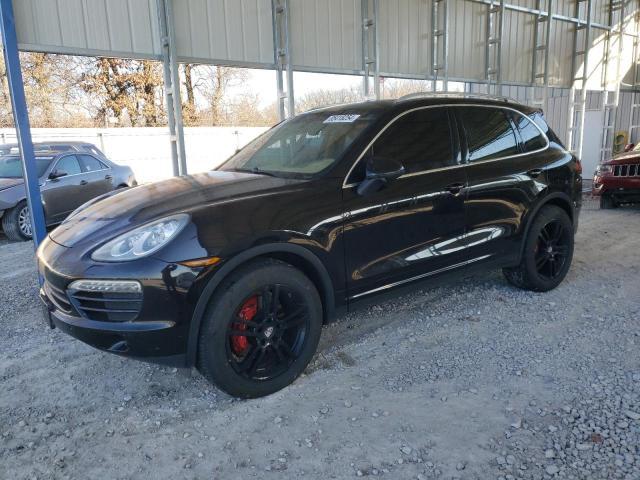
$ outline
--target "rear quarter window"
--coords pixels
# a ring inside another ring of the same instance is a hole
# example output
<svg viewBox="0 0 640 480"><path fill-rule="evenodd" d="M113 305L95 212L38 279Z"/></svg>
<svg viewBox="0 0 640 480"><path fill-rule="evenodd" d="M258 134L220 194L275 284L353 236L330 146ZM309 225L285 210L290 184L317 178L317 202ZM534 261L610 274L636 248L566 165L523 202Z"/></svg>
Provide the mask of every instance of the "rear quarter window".
<svg viewBox="0 0 640 480"><path fill-rule="evenodd" d="M523 115L518 113L514 113L513 119L519 131L522 144L522 148L524 152L532 152L546 147L547 142L540 130L532 121Z"/></svg>
<svg viewBox="0 0 640 480"><path fill-rule="evenodd" d="M505 110L501 108L472 106L470 107L461 107L458 112L462 119L467 140L468 160L472 162L495 159L510 156L519 153L516 136Z"/></svg>

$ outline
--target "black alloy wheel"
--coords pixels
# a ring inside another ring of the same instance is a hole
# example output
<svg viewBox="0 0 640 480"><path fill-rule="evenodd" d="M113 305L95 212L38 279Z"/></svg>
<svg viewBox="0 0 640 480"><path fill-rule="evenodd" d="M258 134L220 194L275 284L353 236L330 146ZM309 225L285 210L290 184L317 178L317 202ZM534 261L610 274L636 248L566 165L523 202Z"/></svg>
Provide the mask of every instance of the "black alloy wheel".
<svg viewBox="0 0 640 480"><path fill-rule="evenodd" d="M271 394L289 385L303 372L316 350L321 332L323 317L323 307L317 289L311 280L297 268L275 259L258 259L240 267L229 275L215 290L204 316L199 335L197 367L204 376L224 391L236 397L253 398Z"/></svg>
<svg viewBox="0 0 640 480"><path fill-rule="evenodd" d="M502 269L506 279L512 284L523 289L542 292L550 290L558 286L567 274L572 262L574 246L574 226L567 212L555 205L544 205L533 220L524 240L523 249L520 263L516 266Z"/></svg>
<svg viewBox="0 0 640 480"><path fill-rule="evenodd" d="M251 380L266 380L273 379L287 370L299 355L303 346L306 333L309 329L309 312L303 298L293 289L281 284L275 283L264 287L259 291L252 293L240 306L228 324L226 349L227 359L237 373Z"/></svg>
<svg viewBox="0 0 640 480"><path fill-rule="evenodd" d="M552 280L558 277L563 272L563 268L567 259L572 238L565 227L559 220L555 219L546 224L540 231L535 251L535 261L537 270L539 275L547 279Z"/></svg>

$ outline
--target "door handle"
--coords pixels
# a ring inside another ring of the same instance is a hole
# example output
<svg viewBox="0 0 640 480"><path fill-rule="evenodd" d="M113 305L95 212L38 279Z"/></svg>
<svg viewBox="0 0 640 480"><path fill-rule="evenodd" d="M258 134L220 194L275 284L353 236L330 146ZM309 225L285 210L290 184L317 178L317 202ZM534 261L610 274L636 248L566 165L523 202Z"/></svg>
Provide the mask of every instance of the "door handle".
<svg viewBox="0 0 640 480"><path fill-rule="evenodd" d="M454 183L444 187L445 190L455 195L459 194L464 187L465 187L465 183Z"/></svg>
<svg viewBox="0 0 640 480"><path fill-rule="evenodd" d="M82 180L80 183L80 185L87 185L88 183L88 181L86 180Z"/></svg>
<svg viewBox="0 0 640 480"><path fill-rule="evenodd" d="M113 178L112 175L109 174L105 176L105 180L111 180Z"/></svg>
<svg viewBox="0 0 640 480"><path fill-rule="evenodd" d="M527 175L534 178L538 177L543 171L542 169L533 169L528 171L527 170Z"/></svg>

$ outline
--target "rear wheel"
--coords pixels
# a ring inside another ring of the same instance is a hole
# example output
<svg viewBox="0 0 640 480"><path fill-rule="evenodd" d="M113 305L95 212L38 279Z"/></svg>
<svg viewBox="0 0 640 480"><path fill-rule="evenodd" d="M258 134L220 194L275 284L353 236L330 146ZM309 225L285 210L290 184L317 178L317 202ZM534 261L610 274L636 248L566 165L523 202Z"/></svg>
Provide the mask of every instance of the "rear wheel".
<svg viewBox="0 0 640 480"><path fill-rule="evenodd" d="M273 393L290 384L302 373L314 354L320 337L322 322L322 306L319 295L313 283L301 272L292 266L276 260L268 259L254 262L239 269L220 285L210 303L201 327L198 350L198 367L202 374L224 391L234 396L245 398L259 397Z"/></svg>
<svg viewBox="0 0 640 480"><path fill-rule="evenodd" d="M574 230L570 219L566 212L558 207L550 205L542 207L532 224L525 242L521 263L517 267L503 269L504 274L508 281L519 288L536 291L548 291L559 285L565 277L570 267L573 255L574 243Z"/></svg>
<svg viewBox="0 0 640 480"><path fill-rule="evenodd" d="M600 209L611 209L616 208L619 206L618 205L612 197L608 195L603 194L600 198Z"/></svg>
<svg viewBox="0 0 640 480"><path fill-rule="evenodd" d="M2 218L2 224L3 230L8 239L14 241L22 241L31 239L33 235L29 210L26 201L21 201L13 208L5 212Z"/></svg>

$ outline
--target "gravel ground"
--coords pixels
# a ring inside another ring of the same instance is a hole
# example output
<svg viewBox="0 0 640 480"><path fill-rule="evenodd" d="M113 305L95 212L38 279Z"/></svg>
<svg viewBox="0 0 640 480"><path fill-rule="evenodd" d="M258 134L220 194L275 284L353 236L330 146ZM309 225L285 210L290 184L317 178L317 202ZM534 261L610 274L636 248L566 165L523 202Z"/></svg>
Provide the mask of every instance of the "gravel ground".
<svg viewBox="0 0 640 480"><path fill-rule="evenodd" d="M445 286L420 291L347 316L324 329L320 351L303 377L283 391L262 400L236 401L215 389L195 373L140 363L96 351L55 330L45 327L38 314L32 245L0 243L0 323L5 327L0 340L0 478L118 478L226 479L245 478L348 478L369 476L396 479L446 479L640 478L640 296L638 289L640 261L640 207L603 212L589 207L583 211L573 266L565 282L553 292L538 294L512 289L497 271L464 278Z"/></svg>

